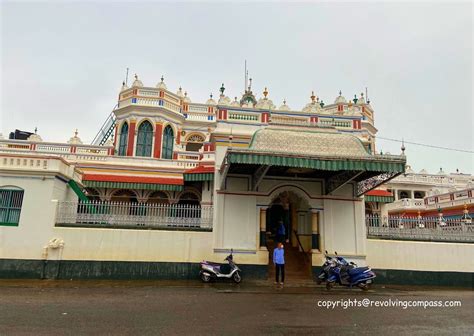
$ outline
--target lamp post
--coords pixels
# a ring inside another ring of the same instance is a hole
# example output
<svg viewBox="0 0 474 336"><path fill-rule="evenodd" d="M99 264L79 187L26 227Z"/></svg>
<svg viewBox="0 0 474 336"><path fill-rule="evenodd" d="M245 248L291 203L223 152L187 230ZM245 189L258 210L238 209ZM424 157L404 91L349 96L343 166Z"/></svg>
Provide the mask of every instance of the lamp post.
<svg viewBox="0 0 474 336"><path fill-rule="evenodd" d="M446 223L444 218L443 215L441 207L439 207L438 210L438 224L441 228L442 227L446 226Z"/></svg>

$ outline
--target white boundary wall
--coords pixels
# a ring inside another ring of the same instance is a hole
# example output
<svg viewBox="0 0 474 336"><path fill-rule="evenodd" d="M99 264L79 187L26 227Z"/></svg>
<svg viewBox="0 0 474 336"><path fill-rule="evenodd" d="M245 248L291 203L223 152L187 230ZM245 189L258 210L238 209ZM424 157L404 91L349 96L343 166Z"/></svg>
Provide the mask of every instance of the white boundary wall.
<svg viewBox="0 0 474 336"><path fill-rule="evenodd" d="M443 271L466 272L474 272L474 244L460 243L428 242L403 241L387 240L367 239L367 262L372 268L377 269L411 270L418 271Z"/></svg>

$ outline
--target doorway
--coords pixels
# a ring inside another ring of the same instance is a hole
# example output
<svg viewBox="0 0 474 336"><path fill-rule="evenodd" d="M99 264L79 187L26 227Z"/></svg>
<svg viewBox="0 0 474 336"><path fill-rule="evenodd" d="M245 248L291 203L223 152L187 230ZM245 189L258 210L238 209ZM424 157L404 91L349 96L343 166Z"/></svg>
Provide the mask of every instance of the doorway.
<svg viewBox="0 0 474 336"><path fill-rule="evenodd" d="M267 235L267 246L269 253L269 278L273 281L275 270L273 264L273 251L277 244L277 240L281 240L277 234L279 233L279 226L283 223L285 234L284 241L286 279L290 281L311 279L311 212L307 200L290 191L286 191L281 193L273 199L267 211L266 221Z"/></svg>

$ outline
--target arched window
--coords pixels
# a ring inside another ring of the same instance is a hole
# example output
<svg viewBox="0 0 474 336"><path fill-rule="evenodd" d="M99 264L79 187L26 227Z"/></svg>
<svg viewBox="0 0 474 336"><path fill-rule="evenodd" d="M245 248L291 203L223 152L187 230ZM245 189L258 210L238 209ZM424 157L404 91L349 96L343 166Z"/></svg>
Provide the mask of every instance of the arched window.
<svg viewBox="0 0 474 336"><path fill-rule="evenodd" d="M145 157L151 157L152 152L153 134L153 127L149 121L143 121L138 128L137 140L136 151L135 155Z"/></svg>
<svg viewBox="0 0 474 336"><path fill-rule="evenodd" d="M197 195L191 192L184 192L180 197L178 203L178 208L176 214L177 217L196 218L201 217L201 208L199 198Z"/></svg>
<svg viewBox="0 0 474 336"><path fill-rule="evenodd" d="M200 150L203 145L204 140L205 140L202 136L197 134L192 134L187 140L186 147L186 151L190 151L197 152Z"/></svg>
<svg viewBox="0 0 474 336"><path fill-rule="evenodd" d="M169 125L165 127L163 134L162 154L162 158L165 159L172 159L173 155L174 134L172 129L170 125Z"/></svg>
<svg viewBox="0 0 474 336"><path fill-rule="evenodd" d="M406 191L400 191L400 195L399 193L400 197L398 198L402 199L405 199L410 198L408 192Z"/></svg>
<svg viewBox="0 0 474 336"><path fill-rule="evenodd" d="M122 126L120 132L119 140L119 144L118 155L121 156L126 156L127 152L128 142L128 132L129 126L128 128L128 123L125 122Z"/></svg>
<svg viewBox="0 0 474 336"><path fill-rule="evenodd" d="M417 199L421 199L425 197L425 193L422 191L415 191L414 194L414 198Z"/></svg>

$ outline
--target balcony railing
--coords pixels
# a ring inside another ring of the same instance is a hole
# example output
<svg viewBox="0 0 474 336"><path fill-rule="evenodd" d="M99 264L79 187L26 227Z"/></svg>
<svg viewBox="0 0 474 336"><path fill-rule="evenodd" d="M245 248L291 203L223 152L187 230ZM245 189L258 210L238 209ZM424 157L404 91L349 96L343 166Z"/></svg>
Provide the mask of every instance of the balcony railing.
<svg viewBox="0 0 474 336"><path fill-rule="evenodd" d="M456 218L430 217L412 217L394 216L382 217L375 215L366 216L367 236L369 238L400 240L431 241L444 242L461 242L474 243L474 224L470 218Z"/></svg>
<svg viewBox="0 0 474 336"><path fill-rule="evenodd" d="M213 206L208 206L177 204L157 204L99 201L91 201L89 202L58 202L57 207L55 226L58 226L127 229L153 229L195 231L212 231Z"/></svg>
<svg viewBox="0 0 474 336"><path fill-rule="evenodd" d="M406 210L410 209L414 210L418 209L422 209L425 207L423 199L411 199L405 198L393 202L388 204L387 205L387 209L388 211L399 210Z"/></svg>

